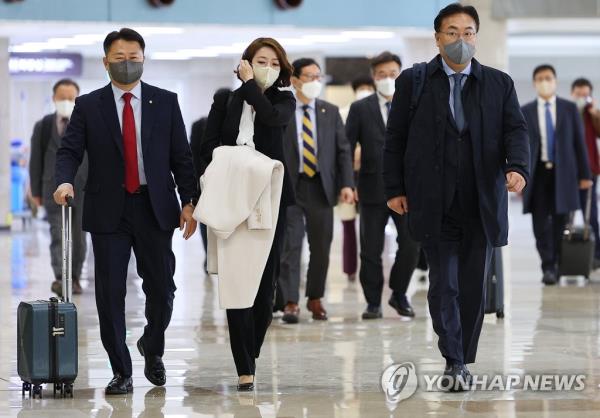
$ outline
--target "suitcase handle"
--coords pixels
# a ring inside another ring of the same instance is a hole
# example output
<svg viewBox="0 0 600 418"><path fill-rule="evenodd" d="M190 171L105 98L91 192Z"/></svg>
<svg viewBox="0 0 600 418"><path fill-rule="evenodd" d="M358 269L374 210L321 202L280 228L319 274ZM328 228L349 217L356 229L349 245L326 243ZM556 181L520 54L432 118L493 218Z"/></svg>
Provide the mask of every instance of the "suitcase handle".
<svg viewBox="0 0 600 418"><path fill-rule="evenodd" d="M63 257L62 264L62 278L63 302L71 302L72 296L72 213L74 206L74 201L72 196L66 196L66 205L62 205L62 253Z"/></svg>

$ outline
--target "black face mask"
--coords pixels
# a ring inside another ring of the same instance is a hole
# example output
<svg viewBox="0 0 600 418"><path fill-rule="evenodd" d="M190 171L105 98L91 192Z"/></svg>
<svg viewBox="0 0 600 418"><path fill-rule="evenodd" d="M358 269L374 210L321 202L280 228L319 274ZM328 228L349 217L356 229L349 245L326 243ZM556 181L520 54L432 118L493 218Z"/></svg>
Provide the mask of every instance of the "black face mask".
<svg viewBox="0 0 600 418"><path fill-rule="evenodd" d="M120 61L121 62L108 63L109 68L108 71L111 79L121 84L125 84L125 85L133 83L137 81L141 78L143 71L143 62L139 62L130 60Z"/></svg>

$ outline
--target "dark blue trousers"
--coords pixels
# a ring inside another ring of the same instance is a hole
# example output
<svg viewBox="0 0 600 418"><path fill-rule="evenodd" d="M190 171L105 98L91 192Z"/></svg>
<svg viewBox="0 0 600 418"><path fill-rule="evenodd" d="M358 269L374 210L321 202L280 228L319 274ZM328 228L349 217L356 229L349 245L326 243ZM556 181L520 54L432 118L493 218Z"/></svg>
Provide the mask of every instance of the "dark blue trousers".
<svg viewBox="0 0 600 418"><path fill-rule="evenodd" d="M173 278L175 270L175 257L172 251L172 241L173 231L164 231L160 229L153 212L147 193L127 194L122 217L117 232L105 234L91 234L95 258L95 291L102 343L108 354L113 372L127 377L132 375L132 364L130 354L126 344L126 324L125 305L127 272L132 248L136 257L138 275L143 279L142 288L146 296L145 314L147 323L144 329L143 339L146 355L155 355L162 356L164 352L164 333L171 319L174 295L176 288Z"/></svg>
<svg viewBox="0 0 600 418"><path fill-rule="evenodd" d="M428 293L428 303L434 329L439 338L438 346L443 357L450 363L468 364L475 361L477 348L484 315L485 301L485 283L492 253L492 247L487 240L479 217L468 217L464 214L469 212L460 207L459 199L455 198L443 218L441 236L424 240L423 246L430 268L429 273L430 285Z"/></svg>

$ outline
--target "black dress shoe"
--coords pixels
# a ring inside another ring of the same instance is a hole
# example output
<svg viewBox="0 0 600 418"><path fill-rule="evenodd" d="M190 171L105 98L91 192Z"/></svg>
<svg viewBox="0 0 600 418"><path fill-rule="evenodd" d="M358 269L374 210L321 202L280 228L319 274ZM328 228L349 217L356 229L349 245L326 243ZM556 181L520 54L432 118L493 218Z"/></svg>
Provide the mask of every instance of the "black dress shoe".
<svg viewBox="0 0 600 418"><path fill-rule="evenodd" d="M472 375L464 364L455 363L453 364L447 364L441 382L442 387L448 390L448 392L461 392L469 390L472 382Z"/></svg>
<svg viewBox="0 0 600 418"><path fill-rule="evenodd" d="M381 308L380 306L372 305L368 305L366 309L362 314L362 319L364 320L377 319L382 318L382 313Z"/></svg>
<svg viewBox="0 0 600 418"><path fill-rule="evenodd" d="M139 352L143 356L145 360L145 364L144 373L146 378L153 384L157 386L163 386L166 382L166 373L164 365L161 357L156 355L145 355L145 351L143 343L143 337L138 340L137 345Z"/></svg>
<svg viewBox="0 0 600 418"><path fill-rule="evenodd" d="M105 395L120 395L129 393L133 392L132 377L124 377L119 374L115 374L112 380L110 381L105 390Z"/></svg>
<svg viewBox="0 0 600 418"><path fill-rule="evenodd" d="M254 390L254 378L253 381L249 383L239 383L238 381L237 390L240 392L249 392Z"/></svg>
<svg viewBox="0 0 600 418"><path fill-rule="evenodd" d="M405 295L395 295L393 294L389 300L389 305L397 311L400 316L410 317L414 317L415 313L412 307L408 301Z"/></svg>
<svg viewBox="0 0 600 418"><path fill-rule="evenodd" d="M553 285L557 284L558 280L557 276L555 272L551 270L546 270L543 275L542 282L546 285Z"/></svg>

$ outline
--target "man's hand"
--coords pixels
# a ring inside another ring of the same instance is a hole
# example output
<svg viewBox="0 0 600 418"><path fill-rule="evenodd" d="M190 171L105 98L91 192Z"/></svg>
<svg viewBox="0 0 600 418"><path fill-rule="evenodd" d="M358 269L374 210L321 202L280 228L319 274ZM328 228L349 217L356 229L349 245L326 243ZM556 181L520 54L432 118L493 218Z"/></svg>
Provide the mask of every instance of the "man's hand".
<svg viewBox="0 0 600 418"><path fill-rule="evenodd" d="M516 172L508 172L506 175L506 186L509 192L513 192L520 193L526 185L526 181L522 175Z"/></svg>
<svg viewBox="0 0 600 418"><path fill-rule="evenodd" d="M42 198L39 196L32 196L32 199L36 207L38 208L42 206Z"/></svg>
<svg viewBox="0 0 600 418"><path fill-rule="evenodd" d="M593 185L593 181L589 179L583 179L579 181L579 187L580 189L585 190L591 188Z"/></svg>
<svg viewBox="0 0 600 418"><path fill-rule="evenodd" d="M190 204L188 204L183 207L180 217L180 231L185 229L183 236L186 241L193 235L196 230L197 226L197 221L193 217L194 207Z"/></svg>
<svg viewBox="0 0 600 418"><path fill-rule="evenodd" d="M64 183L59 185L53 195L55 202L59 205L66 205L66 196L75 197L74 190L72 185L68 183Z"/></svg>
<svg viewBox="0 0 600 418"><path fill-rule="evenodd" d="M341 189L340 196L340 200L345 203L350 204L354 203L355 199L355 195L353 189L349 187L345 187Z"/></svg>
<svg viewBox="0 0 600 418"><path fill-rule="evenodd" d="M407 197L405 196L399 196L388 200L387 204L390 209L395 212L401 215L408 213L408 208Z"/></svg>

